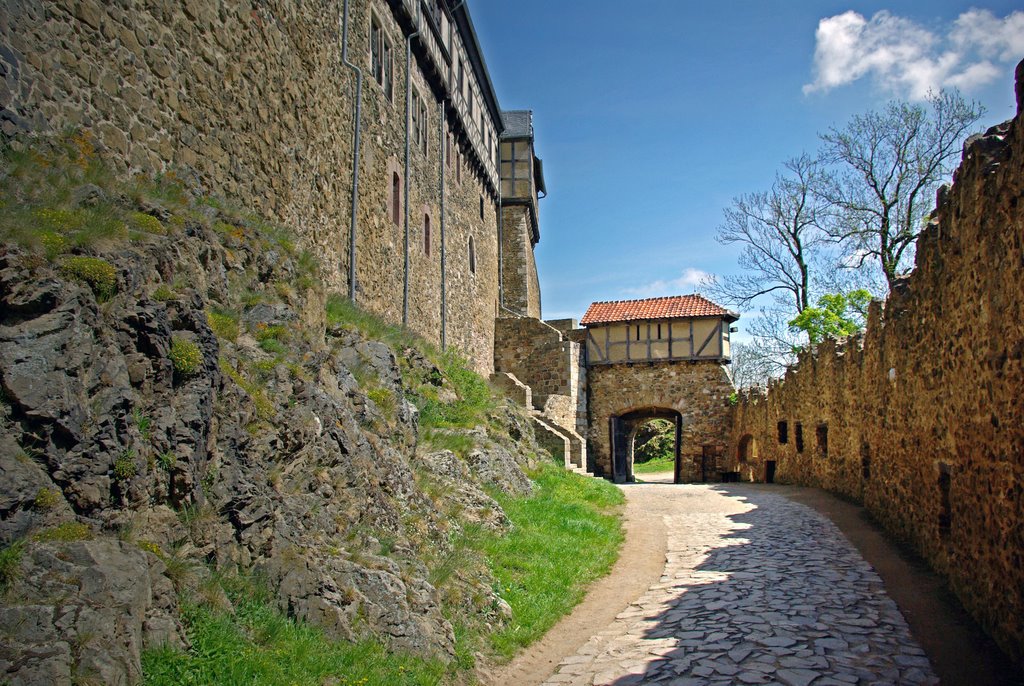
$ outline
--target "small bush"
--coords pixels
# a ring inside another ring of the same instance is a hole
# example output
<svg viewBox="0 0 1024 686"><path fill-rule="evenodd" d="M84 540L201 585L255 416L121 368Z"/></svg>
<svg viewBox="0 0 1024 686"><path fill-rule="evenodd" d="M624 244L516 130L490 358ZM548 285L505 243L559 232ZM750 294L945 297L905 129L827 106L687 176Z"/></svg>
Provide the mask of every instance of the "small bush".
<svg viewBox="0 0 1024 686"><path fill-rule="evenodd" d="M113 476L116 481L126 481L136 476L138 471L135 459L134 451L129 450L125 450L115 459L113 467Z"/></svg>
<svg viewBox="0 0 1024 686"><path fill-rule="evenodd" d="M114 266L102 258L83 256L72 256L65 259L61 265L61 269L66 275L88 284L100 301L107 300L115 294L117 289L117 273Z"/></svg>
<svg viewBox="0 0 1024 686"><path fill-rule="evenodd" d="M38 490L33 505L35 509L43 511L49 510L55 507L59 501L59 497L57 491L44 487Z"/></svg>
<svg viewBox="0 0 1024 686"><path fill-rule="evenodd" d="M174 291L165 284L162 284L154 290L151 297L156 301L163 302L174 299L175 295Z"/></svg>
<svg viewBox="0 0 1024 686"><path fill-rule="evenodd" d="M129 213L129 222L133 228L148 233L162 235L166 234L166 230L162 223L154 216L138 211Z"/></svg>
<svg viewBox="0 0 1024 686"><path fill-rule="evenodd" d="M173 337L170 353L170 358L175 372L182 376L190 376L195 374L201 369L203 362L203 356L198 346L193 342L183 338Z"/></svg>
<svg viewBox="0 0 1024 686"><path fill-rule="evenodd" d="M232 342L236 341L240 332L240 328L237 315L231 312L220 310L207 310L207 320L211 329L218 338Z"/></svg>
<svg viewBox="0 0 1024 686"><path fill-rule="evenodd" d="M91 540L93 537L93 533L90 527L84 523L76 522L66 522L59 525L45 529L37 533L32 537L34 541L41 542L68 542L86 540Z"/></svg>

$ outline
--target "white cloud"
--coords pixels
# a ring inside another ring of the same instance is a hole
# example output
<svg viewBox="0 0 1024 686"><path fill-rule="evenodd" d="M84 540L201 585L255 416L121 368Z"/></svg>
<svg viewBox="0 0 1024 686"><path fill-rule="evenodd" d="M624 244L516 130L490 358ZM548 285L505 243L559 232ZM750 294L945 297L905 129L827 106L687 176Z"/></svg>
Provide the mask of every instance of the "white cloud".
<svg viewBox="0 0 1024 686"><path fill-rule="evenodd" d="M699 269L690 267L685 269L679 277L674 279L660 279L638 287L623 289L629 295L643 298L684 294L683 291L692 292L696 287L709 278L710 274Z"/></svg>
<svg viewBox="0 0 1024 686"><path fill-rule="evenodd" d="M814 80L803 87L805 93L826 92L866 77L874 80L881 88L915 99L923 99L928 93L946 87L956 87L967 91L995 80L1001 71L994 62L1007 62L1024 57L1024 11L1016 11L1001 20L987 10L972 9L960 15L945 34L938 34L908 19L883 10L876 13L869 19L852 10L820 20L816 33L814 61Z"/></svg>

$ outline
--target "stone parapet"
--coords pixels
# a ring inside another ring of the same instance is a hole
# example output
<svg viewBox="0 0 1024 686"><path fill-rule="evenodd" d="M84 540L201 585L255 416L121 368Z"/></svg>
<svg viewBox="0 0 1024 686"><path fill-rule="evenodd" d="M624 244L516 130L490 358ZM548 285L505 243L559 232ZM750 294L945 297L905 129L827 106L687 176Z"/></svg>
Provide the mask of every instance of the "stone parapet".
<svg viewBox="0 0 1024 686"><path fill-rule="evenodd" d="M917 241L916 269L894 291L884 306L873 304L864 336L840 342L828 341L801 356L798 364L764 394L744 397L737 409L731 435L730 460L742 472L762 481L772 471L776 480L822 487L857 500L890 532L909 543L945 578L965 606L1015 660L1024 660L1024 412L1024 326L1024 133L1020 117L1024 63L1018 69L1018 117L968 140L951 188L940 191L934 216Z"/></svg>

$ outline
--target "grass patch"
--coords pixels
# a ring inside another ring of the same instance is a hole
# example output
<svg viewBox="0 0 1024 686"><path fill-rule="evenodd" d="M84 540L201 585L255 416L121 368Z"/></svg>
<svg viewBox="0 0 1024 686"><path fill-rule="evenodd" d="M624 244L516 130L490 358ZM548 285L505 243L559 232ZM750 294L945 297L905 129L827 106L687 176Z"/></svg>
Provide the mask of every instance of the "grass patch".
<svg viewBox="0 0 1024 686"><path fill-rule="evenodd" d="M510 623L489 637L490 646L499 657L509 658L519 649L537 640L583 598L586 586L609 571L617 556L623 537L620 518L615 509L624 501L621 490L604 480L585 477L564 470L553 464L544 464L532 476L538 488L529 498L513 498L500 493L493 493L515 527L506 537L484 540L484 552L492 572L500 585L498 592L512 608L513 618Z"/></svg>
<svg viewBox="0 0 1024 686"><path fill-rule="evenodd" d="M354 643L329 640L320 629L288 618L279 611L269 591L260 584L244 578L232 577L220 580L235 610L232 614L207 603L183 602L182 613L192 647L187 653L165 647L145 650L142 657L145 686L177 686L181 684L257 684L264 686L321 685L327 683L345 686L389 684L414 686L440 684L447 670L443 663L390 652L373 640Z"/></svg>
<svg viewBox="0 0 1024 686"><path fill-rule="evenodd" d="M24 550L24 540L19 539L0 550L0 593L5 593L11 587L18 577L19 571L20 563Z"/></svg>
<svg viewBox="0 0 1024 686"><path fill-rule="evenodd" d="M32 540L40 542L68 542L86 540L90 540L94 537L91 529L88 525L78 522L67 522L45 529L33 535Z"/></svg>
<svg viewBox="0 0 1024 686"><path fill-rule="evenodd" d="M674 457L660 457L644 462L634 462L633 469L634 473L643 474L674 471L675 462Z"/></svg>
<svg viewBox="0 0 1024 686"><path fill-rule="evenodd" d="M206 313L208 324L215 335L220 339L232 342L236 341L240 332L240 327L238 315L230 311L214 309L208 309Z"/></svg>
<svg viewBox="0 0 1024 686"><path fill-rule="evenodd" d="M257 383L249 380L239 371L234 368L225 358L219 358L219 365L221 372L229 377L250 396L256 407L257 416L264 420L272 418L276 413L274 405L268 397L264 388Z"/></svg>
<svg viewBox="0 0 1024 686"><path fill-rule="evenodd" d="M434 451L448 450L462 457L466 457L476 446L476 441L469 435L442 430L426 429L420 433L420 440Z"/></svg>

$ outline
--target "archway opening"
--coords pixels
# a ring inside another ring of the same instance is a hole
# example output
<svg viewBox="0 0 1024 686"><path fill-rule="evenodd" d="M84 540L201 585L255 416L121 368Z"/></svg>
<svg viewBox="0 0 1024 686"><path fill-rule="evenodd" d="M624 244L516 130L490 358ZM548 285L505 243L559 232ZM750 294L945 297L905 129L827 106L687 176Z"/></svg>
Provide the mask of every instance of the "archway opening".
<svg viewBox="0 0 1024 686"><path fill-rule="evenodd" d="M632 441L633 469L634 474L644 475L644 479L658 480L657 475L674 474L676 457L675 422L664 418L654 418L638 422L633 432Z"/></svg>
<svg viewBox="0 0 1024 686"><path fill-rule="evenodd" d="M661 465L670 465L673 483L681 483L681 465L680 458L682 417L679 412L671 409L654 407L632 410L612 417L610 429L611 433L613 480L618 483L635 481L634 467L637 458L636 449L641 448L641 463L649 461L649 457L661 457ZM648 449L644 449L657 436L657 442ZM661 420L657 425L652 420ZM638 434L642 440L637 441Z"/></svg>

